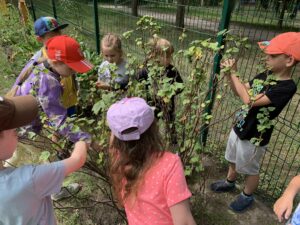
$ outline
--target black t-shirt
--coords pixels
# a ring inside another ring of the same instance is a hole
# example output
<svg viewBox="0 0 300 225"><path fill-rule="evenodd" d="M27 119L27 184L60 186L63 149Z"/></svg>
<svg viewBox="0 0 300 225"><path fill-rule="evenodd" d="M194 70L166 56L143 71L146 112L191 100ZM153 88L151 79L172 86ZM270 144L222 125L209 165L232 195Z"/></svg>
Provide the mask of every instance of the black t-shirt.
<svg viewBox="0 0 300 225"><path fill-rule="evenodd" d="M173 84L174 82L183 83L183 81L178 71L174 66L170 64L165 69L164 73L162 75L167 77L168 78L172 78L172 81L171 79L170 84ZM147 80L148 78L148 70L145 66L144 68L138 71L137 78L139 80Z"/></svg>
<svg viewBox="0 0 300 225"><path fill-rule="evenodd" d="M170 80L170 84L174 84L174 82L181 83L183 83L183 81L178 71L174 66L170 64L165 69L162 75L168 78L173 78ZM172 97L169 104L168 105L168 113L171 119L172 121L174 116L173 114L175 109L175 96L172 96ZM139 71L138 70L137 79L140 81L149 79L148 78L148 70L145 66L144 68ZM148 102L155 102L156 112L157 115L162 109L162 105L161 101L163 101L156 96L156 99L154 100L150 97L148 97ZM176 93L176 95L180 93L182 91L180 91ZM148 90L149 86L148 88L149 85L147 85L146 89Z"/></svg>
<svg viewBox="0 0 300 225"><path fill-rule="evenodd" d="M271 103L268 105L256 107L252 107L244 117L242 111L238 113L237 122L234 127L234 131L241 140L249 140L252 138L260 138L261 134L258 130L257 126L259 122L257 118L257 114L260 113L260 109L264 107L272 107L276 108L272 111L270 111L269 118L271 120L277 117L295 93L297 89L297 87L295 83L292 79L288 80L277 80L274 85L265 85L257 84L261 87L254 87L255 79L266 81L269 73L271 72L267 71L259 74L252 79L249 83L252 90L258 90L258 93L263 93L270 99ZM271 126L271 128L266 130L262 135L262 141L260 142L260 146L263 146L269 143L273 129L275 127Z"/></svg>

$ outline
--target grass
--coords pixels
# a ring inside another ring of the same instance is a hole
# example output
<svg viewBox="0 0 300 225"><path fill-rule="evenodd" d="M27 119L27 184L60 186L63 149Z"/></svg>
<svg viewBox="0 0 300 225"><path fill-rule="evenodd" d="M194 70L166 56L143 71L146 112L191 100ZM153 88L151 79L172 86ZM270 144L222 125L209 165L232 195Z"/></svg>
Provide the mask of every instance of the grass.
<svg viewBox="0 0 300 225"><path fill-rule="evenodd" d="M0 86L0 95L3 95L9 91L9 89L12 85L15 80L15 76L11 75L13 73L13 69L11 64L8 61L7 56L3 47L0 47L0 73L2 77L1 79Z"/></svg>

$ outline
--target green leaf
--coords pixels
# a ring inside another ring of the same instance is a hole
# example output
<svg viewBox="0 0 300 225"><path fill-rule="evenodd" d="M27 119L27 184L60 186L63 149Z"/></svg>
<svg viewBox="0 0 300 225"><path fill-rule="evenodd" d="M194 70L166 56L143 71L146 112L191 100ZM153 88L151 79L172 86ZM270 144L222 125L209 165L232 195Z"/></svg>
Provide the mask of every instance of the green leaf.
<svg viewBox="0 0 300 225"><path fill-rule="evenodd" d="M47 161L49 159L50 155L51 155L49 151L43 151L40 156L39 159L41 161Z"/></svg>
<svg viewBox="0 0 300 225"><path fill-rule="evenodd" d="M105 106L102 100L101 100L96 103L94 105L92 109L92 110L96 116L97 114L98 116L99 111Z"/></svg>
<svg viewBox="0 0 300 225"><path fill-rule="evenodd" d="M218 32L217 35L217 36L221 36L222 34L222 36L226 34L227 33L228 33L227 29L225 29L223 30Z"/></svg>

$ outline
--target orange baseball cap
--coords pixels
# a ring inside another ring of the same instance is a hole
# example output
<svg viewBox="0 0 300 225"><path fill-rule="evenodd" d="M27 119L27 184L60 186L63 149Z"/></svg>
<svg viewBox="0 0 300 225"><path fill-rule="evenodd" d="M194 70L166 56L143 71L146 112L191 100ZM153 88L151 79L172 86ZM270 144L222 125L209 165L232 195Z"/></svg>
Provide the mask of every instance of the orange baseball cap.
<svg viewBox="0 0 300 225"><path fill-rule="evenodd" d="M259 47L267 54L285 54L289 56L293 56L296 61L300 61L300 32L288 32L280 34L279 34L269 41L258 42Z"/></svg>
<svg viewBox="0 0 300 225"><path fill-rule="evenodd" d="M64 63L68 66L75 71L79 73L85 73L92 69L94 67L93 66L89 61L85 59L80 47L79 43L74 39L66 35L60 35L49 39L46 44L47 54L49 59L54 60L60 61Z"/></svg>

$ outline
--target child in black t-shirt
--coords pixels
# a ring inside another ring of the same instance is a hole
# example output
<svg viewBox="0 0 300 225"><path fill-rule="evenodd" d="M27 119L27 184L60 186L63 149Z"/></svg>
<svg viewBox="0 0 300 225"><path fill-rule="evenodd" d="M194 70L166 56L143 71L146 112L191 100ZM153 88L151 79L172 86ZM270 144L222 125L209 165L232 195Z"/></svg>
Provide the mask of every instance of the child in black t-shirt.
<svg viewBox="0 0 300 225"><path fill-rule="evenodd" d="M170 86L176 82L179 83L184 83L177 69L171 64L172 58L173 52L174 54L174 49L172 45L168 40L162 38L156 37L158 38L154 38L150 41L151 51L149 58L148 56L147 62L152 61L156 62L160 66L165 68L158 77L163 79L164 78L171 78L169 82ZM162 112L162 118L165 120L170 122L171 126L171 140L173 144L177 144L176 130L174 125L175 117L175 98L182 90L178 89L175 94L171 98L169 102L167 103L161 98L155 94L154 96L148 96L147 100L150 105L155 106L155 116L158 117L159 112ZM137 78L140 81L148 79L149 75L149 70L146 65L144 68L138 71ZM154 77L153 84L153 88L157 88L157 83ZM150 86L147 82L146 88L148 93ZM157 93L157 90L153 93Z"/></svg>
<svg viewBox="0 0 300 225"><path fill-rule="evenodd" d="M229 167L227 179L217 181L211 185L211 189L216 192L226 192L235 189L235 183L238 173L246 175L244 190L229 206L234 212L240 212L248 208L254 201L253 193L258 188L260 163L270 139L273 129L273 125L263 120L268 116L270 121L277 117L295 93L297 89L297 87L291 76L294 65L300 60L300 33L296 32L289 32L278 35L270 41L260 42L259 46L266 54L266 63L269 70L256 76L248 83L242 84L236 74L236 63L234 59L226 60L220 64L223 67L228 67L232 69L226 74L232 89L236 95L240 97L244 104L248 105L248 109L243 109L237 115L237 122L230 134L226 150L225 157L229 162Z"/></svg>

